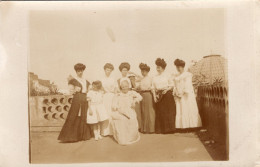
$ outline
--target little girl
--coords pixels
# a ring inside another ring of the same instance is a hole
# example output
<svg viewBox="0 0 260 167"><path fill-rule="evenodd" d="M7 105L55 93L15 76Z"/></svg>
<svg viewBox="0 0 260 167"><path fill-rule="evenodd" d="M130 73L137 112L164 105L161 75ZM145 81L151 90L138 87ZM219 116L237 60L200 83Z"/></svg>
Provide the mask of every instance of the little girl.
<svg viewBox="0 0 260 167"><path fill-rule="evenodd" d="M109 119L108 113L107 112L103 103L103 96L104 92L102 89L102 85L101 81L94 81L92 84L92 90L90 90L87 94L87 99L89 104L89 108L87 114L87 123L92 125L92 130L93 128L95 140L102 139L102 137L100 133L101 129L100 128L100 124L104 121Z"/></svg>

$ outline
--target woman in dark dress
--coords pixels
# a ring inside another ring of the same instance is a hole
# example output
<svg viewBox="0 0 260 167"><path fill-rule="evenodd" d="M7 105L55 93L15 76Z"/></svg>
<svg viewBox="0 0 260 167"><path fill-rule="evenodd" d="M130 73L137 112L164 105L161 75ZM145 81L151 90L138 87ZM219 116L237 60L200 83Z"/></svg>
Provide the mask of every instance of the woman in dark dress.
<svg viewBox="0 0 260 167"><path fill-rule="evenodd" d="M90 84L87 80L83 79L83 72L85 69L85 65L79 63L74 66L77 76L74 78L70 78L68 83L70 88L71 93L73 94L73 98L71 106L65 122L59 135L58 139L62 142L74 142L91 139L92 134L91 136L91 131L90 127L91 126L86 123L87 117L88 101L87 103L86 96L87 90Z"/></svg>
<svg viewBox="0 0 260 167"><path fill-rule="evenodd" d="M170 133L174 132L175 128L176 107L173 95L173 81L170 75L167 75L164 71L167 65L163 58L162 59L158 58L155 63L157 66L157 70L158 74L153 78L153 92L155 104L155 115L156 113L155 120L155 132L157 133L161 133L165 134L166 133Z"/></svg>

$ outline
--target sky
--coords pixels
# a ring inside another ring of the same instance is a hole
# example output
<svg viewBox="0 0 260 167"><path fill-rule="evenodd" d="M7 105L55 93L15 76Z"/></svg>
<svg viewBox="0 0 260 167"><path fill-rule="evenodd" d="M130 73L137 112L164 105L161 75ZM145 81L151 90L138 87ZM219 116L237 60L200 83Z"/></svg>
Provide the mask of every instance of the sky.
<svg viewBox="0 0 260 167"><path fill-rule="evenodd" d="M150 76L156 75L155 59L159 57L165 59L167 63L166 71L169 73L177 72L172 62L177 58L185 60L188 68L192 60L199 60L208 55L213 54L218 54L226 57L225 52L225 13L223 9L148 9L142 9L119 10L106 10L58 11L32 11L30 14L30 42L29 71L35 73L42 79L47 79L53 81L61 89L67 89L67 78L70 74L75 75L73 67L76 63L82 63L86 65L86 69L84 73L84 77L91 81L102 78L104 74L103 67L105 63L111 63L116 67L112 75L116 78L120 77L120 73L118 67L121 62L129 62L131 66L131 71L140 74L139 66L140 62L147 63L151 68Z"/></svg>

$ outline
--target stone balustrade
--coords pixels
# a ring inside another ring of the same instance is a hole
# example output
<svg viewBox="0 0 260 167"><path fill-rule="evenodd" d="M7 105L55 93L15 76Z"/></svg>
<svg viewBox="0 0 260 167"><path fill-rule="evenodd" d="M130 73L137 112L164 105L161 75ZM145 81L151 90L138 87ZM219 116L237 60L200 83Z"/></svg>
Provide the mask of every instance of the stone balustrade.
<svg viewBox="0 0 260 167"><path fill-rule="evenodd" d="M33 96L29 97L29 107L30 127L31 131L60 131L60 130L63 125L65 121L71 105L72 101L72 96L62 95L51 95L47 96Z"/></svg>

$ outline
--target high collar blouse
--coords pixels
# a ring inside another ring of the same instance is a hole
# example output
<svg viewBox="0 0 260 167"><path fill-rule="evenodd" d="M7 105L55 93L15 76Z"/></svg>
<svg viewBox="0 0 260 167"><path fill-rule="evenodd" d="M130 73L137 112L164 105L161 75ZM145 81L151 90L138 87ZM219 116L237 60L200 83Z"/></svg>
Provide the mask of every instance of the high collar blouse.
<svg viewBox="0 0 260 167"><path fill-rule="evenodd" d="M143 90L151 90L153 87L153 82L151 81L153 81L151 77L147 76L145 77L143 77L140 82L140 89Z"/></svg>
<svg viewBox="0 0 260 167"><path fill-rule="evenodd" d="M81 78L77 76L75 78L82 86L82 91L80 92L85 93L87 92L87 88L86 85L87 87L86 81L87 80L82 77L83 78Z"/></svg>
<svg viewBox="0 0 260 167"><path fill-rule="evenodd" d="M166 89L170 87L173 87L174 85L173 81L173 77L165 72L162 72L162 73L155 76L152 81L153 85L153 88L156 90L162 90Z"/></svg>
<svg viewBox="0 0 260 167"><path fill-rule="evenodd" d="M113 77L109 76L110 77L104 76L101 80L103 88L104 88L106 92L114 93L116 88L118 87L118 85L116 81Z"/></svg>

